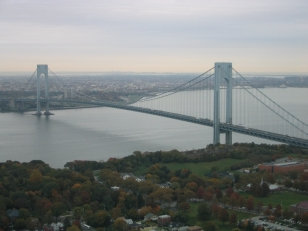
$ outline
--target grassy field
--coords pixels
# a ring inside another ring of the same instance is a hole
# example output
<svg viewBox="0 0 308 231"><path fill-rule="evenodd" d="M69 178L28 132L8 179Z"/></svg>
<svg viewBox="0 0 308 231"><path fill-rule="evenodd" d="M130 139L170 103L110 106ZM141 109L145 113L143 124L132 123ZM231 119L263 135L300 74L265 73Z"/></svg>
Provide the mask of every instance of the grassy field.
<svg viewBox="0 0 308 231"><path fill-rule="evenodd" d="M278 192L276 193L270 194L269 196L262 198L264 197L253 197L255 198L255 202L262 202L264 206L265 205L272 204L272 206L276 206L277 204L281 204L282 208L288 208L290 205L295 204L301 201L307 200L308 196L308 195L294 192ZM241 193L241 195L249 197L248 196L251 194L245 193Z"/></svg>
<svg viewBox="0 0 308 231"><path fill-rule="evenodd" d="M243 160L234 159L228 158L224 159L210 162L188 163L171 163L163 164L171 170L174 171L181 169L189 169L195 174L199 176L203 176L209 173L213 167L217 168L217 171L222 172L228 170L230 170L230 167L235 164L242 162Z"/></svg>

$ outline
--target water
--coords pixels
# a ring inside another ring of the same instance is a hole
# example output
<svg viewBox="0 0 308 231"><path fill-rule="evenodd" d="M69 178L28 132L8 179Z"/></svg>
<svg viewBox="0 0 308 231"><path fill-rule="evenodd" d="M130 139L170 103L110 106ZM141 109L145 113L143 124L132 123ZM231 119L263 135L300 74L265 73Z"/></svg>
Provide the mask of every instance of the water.
<svg viewBox="0 0 308 231"><path fill-rule="evenodd" d="M21 162L41 159L53 167L62 168L66 162L76 160L106 160L111 157L122 157L132 154L135 150L146 151L169 150L173 149L186 150L197 148L202 148L212 142L212 128L166 118L157 116L109 108L92 108L88 109L81 109L63 110L55 111L55 115L48 118L42 117L38 118L30 114L0 113L0 161L13 160L17 160ZM307 122L308 108L308 91L304 88L284 88L282 89L264 89L265 93L274 99L287 109L291 110L295 115ZM243 142L270 143L272 142L243 135L234 134L233 137L234 142Z"/></svg>

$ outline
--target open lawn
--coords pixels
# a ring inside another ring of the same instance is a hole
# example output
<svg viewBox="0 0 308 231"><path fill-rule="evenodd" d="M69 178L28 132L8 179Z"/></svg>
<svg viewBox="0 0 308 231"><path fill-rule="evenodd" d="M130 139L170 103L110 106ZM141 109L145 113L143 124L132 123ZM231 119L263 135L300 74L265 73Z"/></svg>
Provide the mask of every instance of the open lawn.
<svg viewBox="0 0 308 231"><path fill-rule="evenodd" d="M232 214L232 213L237 215L237 219L240 220L245 219L256 216L253 214L243 212L235 211L231 209L228 209L229 215Z"/></svg>
<svg viewBox="0 0 308 231"><path fill-rule="evenodd" d="M271 204L273 206L277 206L275 205L281 204L282 208L288 208L290 205L295 204L301 201L308 200L308 195L295 192L290 192L286 191L284 192L278 192L270 194L266 197L253 197L255 198L255 202L262 202L264 206L265 205ZM248 196L251 194L247 193L241 193L241 195L249 197Z"/></svg>
<svg viewBox="0 0 308 231"><path fill-rule="evenodd" d="M227 158L223 159L215 161L210 162L188 163L169 163L163 164L171 170L174 171L181 169L188 169L192 171L192 173L193 173L199 176L203 176L207 174L211 171L211 169L215 167L219 173L230 169L231 166L238 163L243 162L243 160Z"/></svg>

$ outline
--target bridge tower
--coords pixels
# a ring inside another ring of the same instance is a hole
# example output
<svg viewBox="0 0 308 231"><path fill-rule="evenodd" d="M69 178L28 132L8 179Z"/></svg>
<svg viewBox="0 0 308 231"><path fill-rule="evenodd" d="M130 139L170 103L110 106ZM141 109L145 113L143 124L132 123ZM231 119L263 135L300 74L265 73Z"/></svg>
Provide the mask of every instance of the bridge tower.
<svg viewBox="0 0 308 231"><path fill-rule="evenodd" d="M46 106L44 114L47 115L52 115L52 114L49 110L49 92L48 73L48 65L44 64L38 64L37 67L37 82L36 80L37 86L37 97L36 101L37 105L36 115L40 116L43 113L41 113L40 94L40 78L42 74L44 75L45 83L45 96Z"/></svg>
<svg viewBox="0 0 308 231"><path fill-rule="evenodd" d="M215 69L214 92L214 114L213 139L213 143L216 144L220 143L220 132L221 134L220 127L220 87L222 82L225 81L227 89L226 90L226 123L228 123L232 124L232 63L218 62L220 63L215 63ZM232 132L228 131L225 136L226 140L225 143L229 145L233 144L232 143Z"/></svg>

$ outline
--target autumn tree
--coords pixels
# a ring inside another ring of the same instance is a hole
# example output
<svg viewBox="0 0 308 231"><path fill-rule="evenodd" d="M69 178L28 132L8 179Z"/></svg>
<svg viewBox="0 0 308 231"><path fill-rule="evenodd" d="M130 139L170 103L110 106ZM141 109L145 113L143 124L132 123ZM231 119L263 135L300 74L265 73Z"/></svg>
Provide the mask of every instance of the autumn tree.
<svg viewBox="0 0 308 231"><path fill-rule="evenodd" d="M75 225L73 225L69 227L65 230L68 231L80 231L79 227Z"/></svg>
<svg viewBox="0 0 308 231"><path fill-rule="evenodd" d="M123 231L127 230L127 224L123 218L117 218L114 222L112 226L113 230L118 231Z"/></svg>
<svg viewBox="0 0 308 231"><path fill-rule="evenodd" d="M38 186L42 181L43 178L41 173L38 169L34 169L31 173L29 178L29 182L30 184Z"/></svg>
<svg viewBox="0 0 308 231"><path fill-rule="evenodd" d="M223 223L229 220L229 214L228 212L225 208L221 208L218 215L219 220L223 222Z"/></svg>
<svg viewBox="0 0 308 231"><path fill-rule="evenodd" d="M235 213L231 213L229 217L229 223L233 225L235 225L237 221L237 215Z"/></svg>
<svg viewBox="0 0 308 231"><path fill-rule="evenodd" d="M249 196L246 201L246 206L247 210L253 210L254 208L254 198L251 196Z"/></svg>

